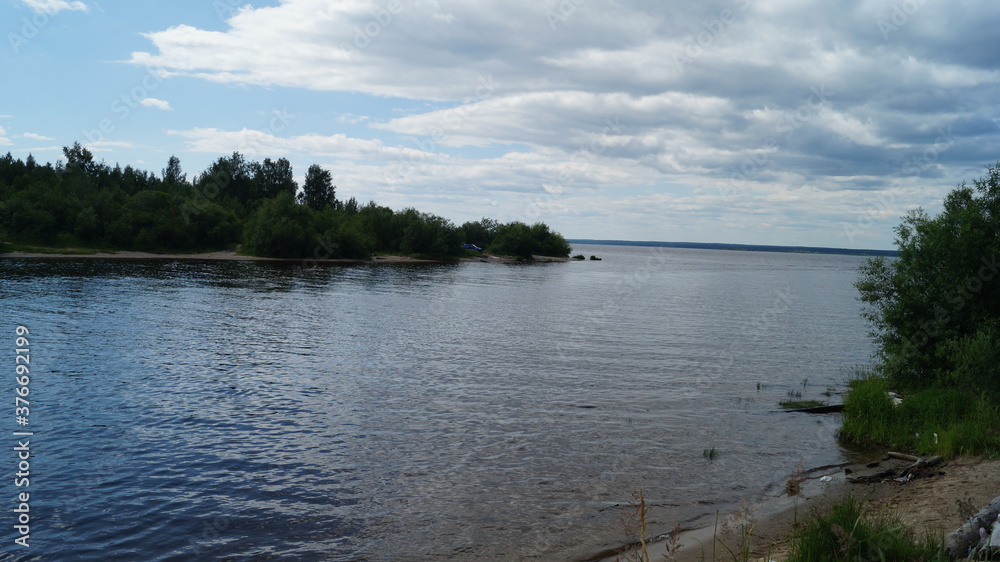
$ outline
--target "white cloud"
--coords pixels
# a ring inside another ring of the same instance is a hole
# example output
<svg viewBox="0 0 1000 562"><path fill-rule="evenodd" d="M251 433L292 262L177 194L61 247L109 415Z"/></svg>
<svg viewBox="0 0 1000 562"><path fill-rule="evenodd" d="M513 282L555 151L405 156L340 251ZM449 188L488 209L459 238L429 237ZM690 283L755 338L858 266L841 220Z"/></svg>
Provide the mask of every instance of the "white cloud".
<svg viewBox="0 0 1000 562"><path fill-rule="evenodd" d="M56 139L49 137L33 133L24 133L22 136L27 139L35 140L40 141L51 141Z"/></svg>
<svg viewBox="0 0 1000 562"><path fill-rule="evenodd" d="M146 107L149 107L167 111L172 110L172 108L169 103L169 102L162 100L154 98L145 98L140 101L140 104Z"/></svg>
<svg viewBox="0 0 1000 562"><path fill-rule="evenodd" d="M245 128L239 131L227 131L214 128L198 128L189 130L169 130L168 134L179 136L187 140L186 150L214 154L227 154L236 151L252 157L284 156L294 152L331 158L364 161L376 161L384 163L415 162L423 163L429 160L440 160L442 156L410 148L385 146L381 141L352 138L342 134L328 136L313 134L290 137L280 137L270 132L249 129Z"/></svg>
<svg viewBox="0 0 1000 562"><path fill-rule="evenodd" d="M50 15L55 15L62 11L89 11L88 6L80 1L67 2L66 0L21 0L21 2L37 13L44 13Z"/></svg>
<svg viewBox="0 0 1000 562"><path fill-rule="evenodd" d="M447 197L470 205L493 201L508 209L523 208L537 197L550 197L547 210L587 231L584 217L603 217L613 208L657 231L656 213L695 229L697 217L712 216L735 229L752 223L828 225L834 217L853 217L852 200L895 184L924 185L925 194L956 183L1000 154L1000 127L989 117L1000 113L1000 66L990 54L1000 49L1000 38L987 32L1000 24L1000 5L975 1L960 9L926 2L888 39L879 31L878 20L891 16L884 2L863 2L846 11L833 4L808 6L789 0L621 3L608 0L569 2L521 0L408 2L283 0L275 5L234 11L220 32L183 25L148 34L150 52L133 52L131 63L220 83L285 87L420 100L433 109L395 114L348 106L333 123L314 126L365 125L395 141L364 140L320 129L314 134L283 138L271 131L228 131L210 127L173 132L193 151L228 155L234 148L253 156L285 155L334 161L345 182L368 186L390 199ZM892 212L926 203L915 187L900 194ZM614 200L621 191L631 195L644 190L640 204ZM934 159L918 169L906 164L917 157ZM947 130L948 144L937 140Z"/></svg>
<svg viewBox="0 0 1000 562"><path fill-rule="evenodd" d="M0 126L0 146L10 146L14 144L10 139L6 137L7 134L4 128Z"/></svg>

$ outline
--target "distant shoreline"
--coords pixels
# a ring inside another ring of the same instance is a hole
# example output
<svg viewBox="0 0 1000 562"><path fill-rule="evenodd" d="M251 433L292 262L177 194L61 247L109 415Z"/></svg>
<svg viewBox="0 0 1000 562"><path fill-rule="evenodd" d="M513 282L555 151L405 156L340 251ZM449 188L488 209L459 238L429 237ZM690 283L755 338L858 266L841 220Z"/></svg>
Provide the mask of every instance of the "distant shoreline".
<svg viewBox="0 0 1000 562"><path fill-rule="evenodd" d="M158 253L134 251L99 251L84 253L73 253L69 251L62 253L53 253L16 251L0 253L0 259L23 258L92 259L176 260L237 261L249 261L320 264L360 264L383 263L406 264L441 264L465 262L512 263L516 261L513 257L484 254L483 257L466 257L450 260L421 259L406 256L384 255L375 256L369 259L345 259L280 258L240 255L233 250L198 253L180 253L174 252ZM533 256L537 262L555 262L572 261L568 258Z"/></svg>
<svg viewBox="0 0 1000 562"><path fill-rule="evenodd" d="M726 243L667 242L647 241L605 240L583 239L566 239L570 244L651 247L660 247L690 249L698 249L721 250L796 253L826 254L847 255L896 257L899 252L892 250L858 249L792 246L750 245L746 244Z"/></svg>

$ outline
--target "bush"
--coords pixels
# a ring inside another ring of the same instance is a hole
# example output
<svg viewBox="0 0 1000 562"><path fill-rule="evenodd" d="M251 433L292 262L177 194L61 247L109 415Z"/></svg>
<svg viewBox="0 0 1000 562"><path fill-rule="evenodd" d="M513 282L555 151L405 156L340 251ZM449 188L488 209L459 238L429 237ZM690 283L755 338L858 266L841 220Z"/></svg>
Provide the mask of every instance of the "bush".
<svg viewBox="0 0 1000 562"><path fill-rule="evenodd" d="M1000 271L1000 172L1000 162L969 187L963 183L945 197L942 212L933 218L919 209L908 214L896 230L899 259L873 258L862 265L856 286L866 307L864 315L872 324L880 361L877 370L880 377L855 383L846 400L842 437L854 442L905 448L945 455L1000 452L1000 439L994 429L1000 421L997 404L1000 398ZM883 396L890 386L908 395L899 408L887 407Z"/></svg>
<svg viewBox="0 0 1000 562"><path fill-rule="evenodd" d="M1000 408L984 394L965 388L931 387L904 397L900 405L895 406L887 393L889 386L883 378L869 377L852 382L846 398L840 437L844 441L867 447L883 447L902 450L911 450L923 455L940 455L947 457L963 454L1000 454Z"/></svg>
<svg viewBox="0 0 1000 562"><path fill-rule="evenodd" d="M789 562L814 562L872 560L895 561L947 561L943 541L929 537L918 538L902 524L897 516L887 512L873 512L866 509L863 502L851 496L847 497L827 510L816 514L794 533L791 540Z"/></svg>
<svg viewBox="0 0 1000 562"><path fill-rule="evenodd" d="M492 253L530 259L532 255L537 255L557 257L568 257L572 248L562 236L549 230L547 225L540 223L530 226L520 222L512 222L501 226L488 249Z"/></svg>
<svg viewBox="0 0 1000 562"><path fill-rule="evenodd" d="M976 333L1000 321L1000 260L1000 239L995 235L1000 229L1000 167L989 167L987 176L975 181L975 189L962 184L945 197L942 213L934 218L918 209L908 214L896 230L899 259L873 258L863 265L856 285L868 307L864 315L872 322L884 372L894 385L907 390L929 386L950 379L959 365L957 352L963 346L972 345ZM996 388L1000 383L1000 368L994 367L980 374L980 382Z"/></svg>
<svg viewBox="0 0 1000 562"><path fill-rule="evenodd" d="M310 209L295 202L294 196L289 193L282 193L272 199L266 200L251 216L245 228L244 241L246 250L255 255L270 257L303 258L312 256L317 245L317 241L310 227L311 220Z"/></svg>

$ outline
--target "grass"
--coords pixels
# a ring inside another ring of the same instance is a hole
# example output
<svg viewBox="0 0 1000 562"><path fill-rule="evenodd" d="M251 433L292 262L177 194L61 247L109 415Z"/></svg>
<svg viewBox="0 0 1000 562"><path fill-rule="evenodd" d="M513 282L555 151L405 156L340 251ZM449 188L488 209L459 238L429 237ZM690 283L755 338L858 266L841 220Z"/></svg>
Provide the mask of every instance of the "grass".
<svg viewBox="0 0 1000 562"><path fill-rule="evenodd" d="M718 452L713 446L712 448L703 450L703 457L711 461L715 461L718 456Z"/></svg>
<svg viewBox="0 0 1000 562"><path fill-rule="evenodd" d="M826 406L825 402L814 400L785 400L779 402L779 406L786 409L802 409Z"/></svg>
<svg viewBox="0 0 1000 562"><path fill-rule="evenodd" d="M942 540L931 536L918 537L901 522L898 516L887 511L874 511L867 508L864 502L848 495L843 500L824 511L815 514L791 536L789 562L825 562L867 560L918 561L930 562L947 560Z"/></svg>
<svg viewBox="0 0 1000 562"><path fill-rule="evenodd" d="M681 545L680 536L683 530L678 522L670 532L650 539L647 533L647 507L642 490L634 490L630 504L631 510L622 514L621 520L627 539L616 560L620 562L651 562L648 545L653 541L663 539L664 559L671 560L679 553ZM753 533L757 523L754 509L750 503L744 501L737 512L726 518L720 527L717 511L715 527L713 535L711 560L715 561L720 560L719 555L723 556L722 560L731 560L735 562L748 562L753 559L751 552ZM706 558L703 552L702 559Z"/></svg>
<svg viewBox="0 0 1000 562"><path fill-rule="evenodd" d="M949 458L960 455L1000 456L1000 406L972 388L930 387L905 396L901 404L895 406L888 394L889 385L883 378L869 375L852 381L845 402L843 421L839 436L842 440L862 446L911 451L919 455L939 455Z"/></svg>

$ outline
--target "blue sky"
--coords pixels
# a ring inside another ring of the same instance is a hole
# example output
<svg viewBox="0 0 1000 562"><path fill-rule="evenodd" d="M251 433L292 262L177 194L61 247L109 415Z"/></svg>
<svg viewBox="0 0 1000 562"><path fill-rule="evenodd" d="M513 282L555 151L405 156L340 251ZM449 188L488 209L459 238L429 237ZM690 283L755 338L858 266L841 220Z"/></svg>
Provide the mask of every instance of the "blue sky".
<svg viewBox="0 0 1000 562"><path fill-rule="evenodd" d="M1000 5L992 2L727 0L713 1L514 0L473 2L453 0L291 0L246 3L236 0L171 1L0 0L0 60L6 72L0 90L0 150L53 162L61 157L61 147L79 141L108 163L129 164L159 173L173 154L191 178L219 157L237 150L254 159L287 157L300 177L314 162L331 170L340 196L436 213L459 223L481 217L546 222L568 237L889 248L900 216L917 206L935 212L943 196L959 182L979 177L1000 155L997 121L1000 102Z"/></svg>

